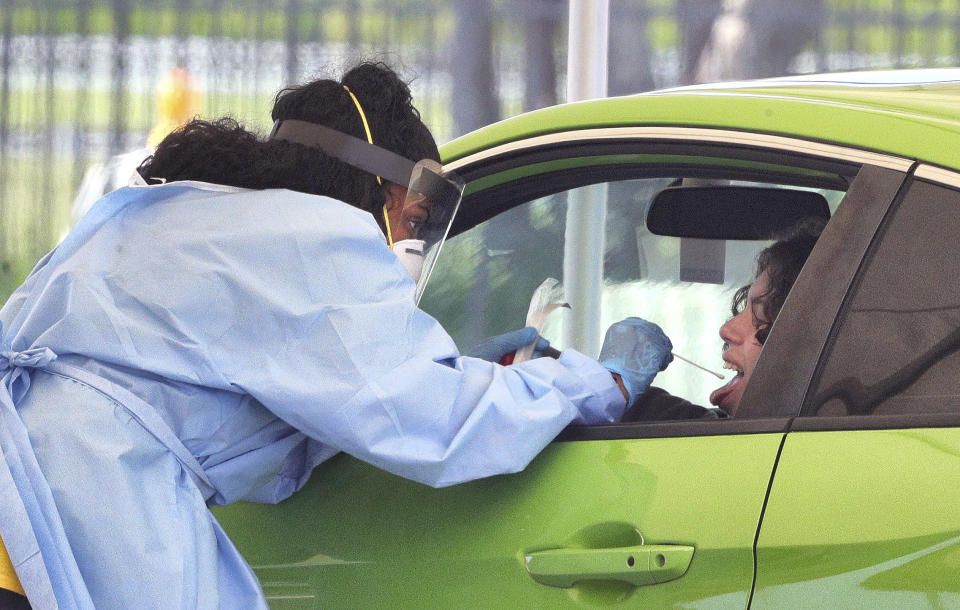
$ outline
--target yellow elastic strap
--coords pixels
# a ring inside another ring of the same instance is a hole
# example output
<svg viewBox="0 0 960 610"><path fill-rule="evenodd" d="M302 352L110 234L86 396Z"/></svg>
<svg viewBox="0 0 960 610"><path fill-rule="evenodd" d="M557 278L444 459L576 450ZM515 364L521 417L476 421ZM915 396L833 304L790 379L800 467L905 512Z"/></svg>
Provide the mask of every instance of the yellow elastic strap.
<svg viewBox="0 0 960 610"><path fill-rule="evenodd" d="M390 220L387 211L387 207L385 203L382 209L385 223L388 243L391 248L393 247L393 243L390 224Z"/></svg>
<svg viewBox="0 0 960 610"><path fill-rule="evenodd" d="M372 145L373 141L370 128L361 105L358 99L349 88L348 86L342 85L346 92L348 93L355 104L363 124L368 143ZM382 181L380 176L376 176L378 183L382 185Z"/></svg>
<svg viewBox="0 0 960 610"><path fill-rule="evenodd" d="M373 141L370 128L361 105L358 99L345 83L342 86L352 99L358 111L364 128L368 143L372 145ZM387 211L386 203L382 210L387 234L388 244L392 249L393 243L389 217ZM382 185L381 177L378 174L376 177L378 184Z"/></svg>

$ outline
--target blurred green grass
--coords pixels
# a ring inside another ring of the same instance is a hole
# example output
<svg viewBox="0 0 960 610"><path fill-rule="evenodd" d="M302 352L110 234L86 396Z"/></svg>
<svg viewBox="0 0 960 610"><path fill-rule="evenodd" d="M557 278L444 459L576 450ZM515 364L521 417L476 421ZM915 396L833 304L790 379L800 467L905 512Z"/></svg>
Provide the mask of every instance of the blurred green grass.
<svg viewBox="0 0 960 610"><path fill-rule="evenodd" d="M380 2L359 2L356 9L358 17L355 30L351 25L354 20L346 8L333 6L318 0L307 0L298 14L291 18L285 7L265 7L259 3L224 5L211 2L194 2L190 9L182 11L176 7L130 6L127 21L127 30L130 35L155 36L214 36L283 40L294 34L300 40L320 40L345 43L358 34L361 40L376 40L376 36L389 28L402 33L406 40L423 40L425 36L448 35L454 27L453 9L448 3L407 0L395 0L387 5ZM13 35L58 34L113 35L117 28L117 15L111 5L95 5L82 12L74 6L61 6L62 2L48 0L39 6L16 6L0 5L0 23L9 18Z"/></svg>
<svg viewBox="0 0 960 610"><path fill-rule="evenodd" d="M9 295L23 280L37 261L68 230L70 221L70 203L73 197L73 184L69 178L73 165L73 158L60 157L42 162L29 158L7 158L0 168L0 193L3 215L0 224L0 243L4 247L0 251L0 302L5 301ZM38 191L41 195L38 201Z"/></svg>
<svg viewBox="0 0 960 610"><path fill-rule="evenodd" d="M81 129L85 131L110 130L114 124L115 102L113 94L109 91L88 90L84 91L68 88L55 88L51 91L43 88L13 88L9 93L9 109L6 116L7 129L26 131L44 129L49 126ZM244 115L251 117L246 123L251 129L266 129L269 125L269 112L273 102L273 94L226 94L218 92L214 95L207 95L203 98L201 117L206 118L229 115L242 120ZM121 122L128 131L148 133L156 118L155 97L152 92L127 92L124 98Z"/></svg>

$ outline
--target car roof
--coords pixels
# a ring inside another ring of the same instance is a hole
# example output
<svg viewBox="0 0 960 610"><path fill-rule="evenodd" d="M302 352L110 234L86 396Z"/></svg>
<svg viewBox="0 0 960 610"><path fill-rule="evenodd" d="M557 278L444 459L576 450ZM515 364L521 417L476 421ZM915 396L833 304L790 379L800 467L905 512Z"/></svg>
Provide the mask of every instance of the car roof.
<svg viewBox="0 0 960 610"><path fill-rule="evenodd" d="M617 126L673 126L719 128L783 135L882 152L960 170L960 68L934 69L834 73L681 87L628 96L608 98L559 105L523 114L474 131L440 147L444 163L505 143L554 132Z"/></svg>

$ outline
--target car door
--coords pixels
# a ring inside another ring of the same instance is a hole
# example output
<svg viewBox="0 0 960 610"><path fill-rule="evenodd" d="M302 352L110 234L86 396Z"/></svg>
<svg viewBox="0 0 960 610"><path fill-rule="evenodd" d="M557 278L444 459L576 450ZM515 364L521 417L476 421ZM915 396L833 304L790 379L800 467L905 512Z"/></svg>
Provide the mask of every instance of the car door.
<svg viewBox="0 0 960 610"><path fill-rule="evenodd" d="M522 472L434 490L378 470L342 453L318 467L305 488L278 506L238 504L214 512L256 572L272 607L370 606L601 606L621 601L626 607L707 606L746 608L754 582L754 544L771 478L790 418L800 410L802 374L778 400L744 396L745 416L732 419L571 426ZM562 274L566 201L584 189L603 193L608 207L602 317L604 325L627 315L640 315L663 324L679 353L715 367L720 364L720 340L715 331L726 317L731 290L750 280L753 258L762 243L691 243L645 234L642 221L647 203L658 188L686 180L729 180L822 189L837 200L850 188L840 208L855 209L872 196L892 198L897 189L890 180L874 189L876 173L903 178L896 168L861 167L863 159L836 158L839 151L827 146L813 155L808 142L799 154L786 139L751 136L747 147L740 134L678 129L670 135L638 129L611 139L561 134L556 145L539 137L526 151L521 143L510 147L507 161L495 148L459 163L469 185L458 222L421 305L440 319L464 349L476 338L521 326L531 292L545 276ZM698 370L675 364L655 383L678 395L704 403L707 390L720 383ZM804 364L820 355L814 341L797 350L777 340L778 320L761 358L783 359L787 351ZM684 253L710 257L711 282L682 281ZM784 371L758 367L750 386L778 387ZM564 348L562 314L549 318L543 336ZM837 309L814 321L828 332ZM876 154L871 161L890 162Z"/></svg>
<svg viewBox="0 0 960 610"><path fill-rule="evenodd" d="M960 608L960 403L960 294L955 273L960 259L960 177L954 172L921 165L892 209L886 213L829 337L801 417L794 421L783 448L758 540L758 575L754 606L778 608L790 600L792 606L863 608Z"/></svg>

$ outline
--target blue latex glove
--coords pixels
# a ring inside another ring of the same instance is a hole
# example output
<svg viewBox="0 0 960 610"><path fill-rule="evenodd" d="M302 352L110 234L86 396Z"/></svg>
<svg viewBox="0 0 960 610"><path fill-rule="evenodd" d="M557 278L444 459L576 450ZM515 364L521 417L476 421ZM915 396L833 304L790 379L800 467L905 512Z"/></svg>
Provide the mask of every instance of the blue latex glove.
<svg viewBox="0 0 960 610"><path fill-rule="evenodd" d="M505 355L515 352L519 349L533 342L538 336L535 328L531 327L524 328L512 331L488 339L463 354L472 357L479 358L492 362L499 362ZM535 347L534 356L549 346L549 341L540 336Z"/></svg>
<svg viewBox="0 0 960 610"><path fill-rule="evenodd" d="M673 359L671 341L657 324L635 317L630 317L611 325L606 334L599 358L600 364L621 377L628 394L628 405L632 403L648 389L656 374L665 369Z"/></svg>

